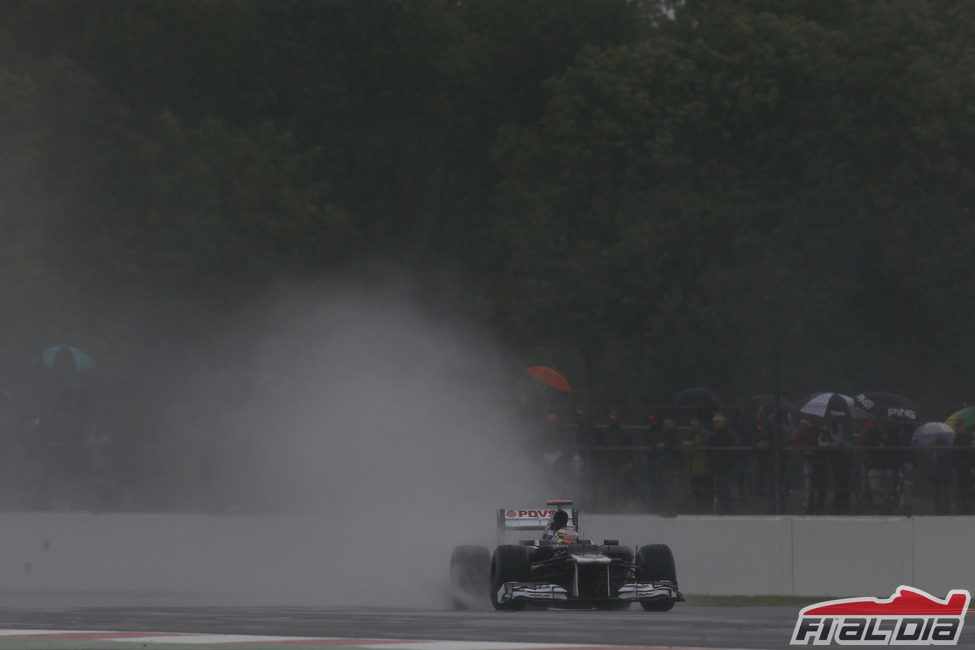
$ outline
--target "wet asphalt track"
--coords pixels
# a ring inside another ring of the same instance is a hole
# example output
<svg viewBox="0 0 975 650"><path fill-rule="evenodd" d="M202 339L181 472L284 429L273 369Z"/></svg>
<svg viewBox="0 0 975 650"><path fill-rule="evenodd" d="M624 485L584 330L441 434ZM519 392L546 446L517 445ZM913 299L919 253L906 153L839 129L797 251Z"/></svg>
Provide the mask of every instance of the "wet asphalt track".
<svg viewBox="0 0 975 650"><path fill-rule="evenodd" d="M174 608L168 607L0 608L0 628L166 632L413 639L421 640L508 641L550 643L764 649L787 648L798 611L790 607L702 607L678 605L671 613L648 613L635 606L626 612L573 611L557 610L504 613L489 611L456 611L350 608L221 607ZM966 629L959 647L972 642Z"/></svg>

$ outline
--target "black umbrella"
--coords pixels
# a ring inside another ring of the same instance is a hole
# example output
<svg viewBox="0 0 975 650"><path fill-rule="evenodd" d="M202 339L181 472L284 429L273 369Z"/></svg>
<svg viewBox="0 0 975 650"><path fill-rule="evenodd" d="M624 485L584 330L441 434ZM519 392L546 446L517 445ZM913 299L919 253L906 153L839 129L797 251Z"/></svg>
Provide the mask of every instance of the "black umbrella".
<svg viewBox="0 0 975 650"><path fill-rule="evenodd" d="M918 419L915 407L911 400L903 396L885 392L869 392L859 394L854 398L857 405L876 418L890 421L912 423L916 423Z"/></svg>
<svg viewBox="0 0 975 650"><path fill-rule="evenodd" d="M764 407L767 409L775 408L776 403L778 400L778 406L781 412L787 412L792 413L797 411L798 407L791 401L783 397L776 398L776 396L771 394L759 394L751 397L746 400L746 405L752 413L760 407Z"/></svg>
<svg viewBox="0 0 975 650"><path fill-rule="evenodd" d="M701 408L716 409L721 408L724 404L723 398L714 391L708 388L703 387L687 388L679 392L673 397L673 405L678 407L691 408Z"/></svg>
<svg viewBox="0 0 975 650"><path fill-rule="evenodd" d="M767 414L771 417L777 409L782 425L790 429L794 427L798 412L798 405L783 397L777 397L772 394L760 394L754 395L746 400L744 404L745 411L751 416L756 417L760 408L764 408Z"/></svg>

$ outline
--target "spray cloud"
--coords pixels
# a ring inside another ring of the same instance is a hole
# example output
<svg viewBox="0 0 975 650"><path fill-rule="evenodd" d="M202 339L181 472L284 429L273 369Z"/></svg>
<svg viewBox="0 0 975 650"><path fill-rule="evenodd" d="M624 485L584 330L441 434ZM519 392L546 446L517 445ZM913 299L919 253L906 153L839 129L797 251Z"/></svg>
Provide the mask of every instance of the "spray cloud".
<svg viewBox="0 0 975 650"><path fill-rule="evenodd" d="M512 377L506 376L503 356L476 334L443 324L388 291L360 288L330 292L328 299L280 298L262 309L271 325L264 327L252 358L225 360L235 373L253 378L246 390L237 392L232 400L223 400L200 379L187 384L215 424L218 455L211 478L223 507L291 512L320 519L329 548L323 548L314 570L329 582L317 591L285 584L269 586L268 594L292 602L436 606L442 603L451 546L464 543L494 544L493 513L496 507L539 504L547 496L527 432L515 430L502 414Z"/></svg>

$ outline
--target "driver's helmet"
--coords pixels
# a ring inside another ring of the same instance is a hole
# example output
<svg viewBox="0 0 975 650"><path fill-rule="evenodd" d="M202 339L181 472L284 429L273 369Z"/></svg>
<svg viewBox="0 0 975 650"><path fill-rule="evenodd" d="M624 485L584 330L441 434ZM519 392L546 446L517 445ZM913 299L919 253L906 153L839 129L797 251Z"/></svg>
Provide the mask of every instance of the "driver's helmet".
<svg viewBox="0 0 975 650"><path fill-rule="evenodd" d="M574 544L579 543L579 535L578 531L568 528L561 528L556 533L554 539L555 543L568 544Z"/></svg>
<svg viewBox="0 0 975 650"><path fill-rule="evenodd" d="M569 522L569 516L567 512L559 508L553 515L548 526L549 531L556 531L566 527Z"/></svg>

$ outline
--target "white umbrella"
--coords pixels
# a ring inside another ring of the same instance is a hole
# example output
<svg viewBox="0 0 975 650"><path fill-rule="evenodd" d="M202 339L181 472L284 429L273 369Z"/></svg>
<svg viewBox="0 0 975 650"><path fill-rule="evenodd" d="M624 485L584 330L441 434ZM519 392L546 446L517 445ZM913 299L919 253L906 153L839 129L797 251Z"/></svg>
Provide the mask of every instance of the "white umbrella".
<svg viewBox="0 0 975 650"><path fill-rule="evenodd" d="M956 433L952 427L943 422L932 421L923 424L917 427L912 436L912 446L931 446L935 440L942 436L945 436L948 444L953 444Z"/></svg>
<svg viewBox="0 0 975 650"><path fill-rule="evenodd" d="M800 413L820 417L825 417L826 409L829 402L833 395L839 395L846 403L850 410L853 419L865 419L869 417L868 413L856 405L852 397L844 394L828 392L824 392L815 394L805 402L805 404L799 408Z"/></svg>

